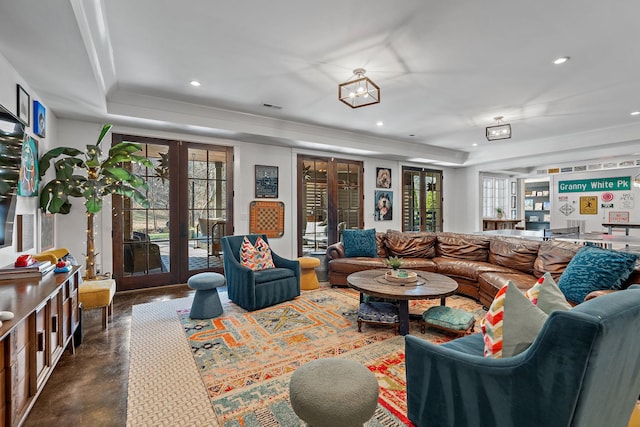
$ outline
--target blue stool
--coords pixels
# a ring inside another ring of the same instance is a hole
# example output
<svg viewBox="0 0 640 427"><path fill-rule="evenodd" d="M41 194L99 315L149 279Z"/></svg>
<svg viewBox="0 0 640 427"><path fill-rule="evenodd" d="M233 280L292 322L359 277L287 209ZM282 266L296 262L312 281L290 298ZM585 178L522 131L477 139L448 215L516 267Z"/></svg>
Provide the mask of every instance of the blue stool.
<svg viewBox="0 0 640 427"><path fill-rule="evenodd" d="M216 287L225 286L225 279L223 275L217 273L209 272L207 273L200 273L190 277L187 283L190 288L196 290L192 304L190 314L190 318L195 319L208 319L218 317L223 313L223 310Z"/></svg>

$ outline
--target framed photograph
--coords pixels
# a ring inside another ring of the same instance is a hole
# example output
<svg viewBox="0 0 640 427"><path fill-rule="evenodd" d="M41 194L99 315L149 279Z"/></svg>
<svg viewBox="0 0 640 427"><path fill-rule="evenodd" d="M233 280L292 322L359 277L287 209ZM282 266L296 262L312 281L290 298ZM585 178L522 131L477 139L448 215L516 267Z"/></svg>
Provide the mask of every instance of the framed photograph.
<svg viewBox="0 0 640 427"><path fill-rule="evenodd" d="M524 209L527 210L533 210L534 206L534 200L532 199L525 199L524 202Z"/></svg>
<svg viewBox="0 0 640 427"><path fill-rule="evenodd" d="M54 237L54 214L48 213L41 213L40 222L40 250L43 251L53 249L55 244Z"/></svg>
<svg viewBox="0 0 640 427"><path fill-rule="evenodd" d="M374 209L374 221L385 221L393 219L392 209L393 199L393 191L375 191L375 195L374 199L375 204Z"/></svg>
<svg viewBox="0 0 640 427"><path fill-rule="evenodd" d="M33 121L34 119L33 129L34 133L40 137L44 138L46 133L46 109L39 101L35 100L33 103Z"/></svg>
<svg viewBox="0 0 640 427"><path fill-rule="evenodd" d="M278 166L273 166L255 165L255 198L278 198Z"/></svg>
<svg viewBox="0 0 640 427"><path fill-rule="evenodd" d="M19 172L18 189L18 196L34 197L38 195L39 176L38 159L38 152L37 141L33 138L25 134L22 146L21 159L21 164Z"/></svg>
<svg viewBox="0 0 640 427"><path fill-rule="evenodd" d="M517 182L513 181L511 183L511 193L512 195L516 195L516 183Z"/></svg>
<svg viewBox="0 0 640 427"><path fill-rule="evenodd" d="M391 168L376 168L376 188L384 188L388 189L391 188Z"/></svg>
<svg viewBox="0 0 640 427"><path fill-rule="evenodd" d="M17 87L17 117L27 128L30 124L30 96L22 86L18 84Z"/></svg>
<svg viewBox="0 0 640 427"><path fill-rule="evenodd" d="M511 198L511 209L516 209L516 207L517 199L515 195L512 195Z"/></svg>
<svg viewBox="0 0 640 427"><path fill-rule="evenodd" d="M20 214L16 215L17 243L17 251L20 252L29 250L34 248L34 222L35 214Z"/></svg>

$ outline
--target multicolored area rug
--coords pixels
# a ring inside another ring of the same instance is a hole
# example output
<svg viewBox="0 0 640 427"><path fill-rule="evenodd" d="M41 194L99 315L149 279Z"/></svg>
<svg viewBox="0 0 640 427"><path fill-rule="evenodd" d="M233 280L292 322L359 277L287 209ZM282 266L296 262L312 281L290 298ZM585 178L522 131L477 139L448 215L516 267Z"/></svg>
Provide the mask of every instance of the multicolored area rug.
<svg viewBox="0 0 640 427"><path fill-rule="evenodd" d="M393 328L362 325L362 333L357 332L358 293L348 289L321 288L314 291L305 291L298 299L249 313L232 303L224 303L224 316L211 320L191 320L186 309L178 312L204 383L221 427L288 426L302 425L288 401L288 387L291 374L303 364L319 358L342 357L358 361L369 368L377 376L380 386L379 404L374 416L366 425L370 427L411 425L406 416L406 401L404 359L404 338L394 334ZM479 318L485 314L480 306L468 298L455 296L447 298L447 305L473 312ZM451 337L435 331L420 334L417 322L411 321L411 333L436 343L447 342ZM410 312L421 313L440 300L411 301Z"/></svg>

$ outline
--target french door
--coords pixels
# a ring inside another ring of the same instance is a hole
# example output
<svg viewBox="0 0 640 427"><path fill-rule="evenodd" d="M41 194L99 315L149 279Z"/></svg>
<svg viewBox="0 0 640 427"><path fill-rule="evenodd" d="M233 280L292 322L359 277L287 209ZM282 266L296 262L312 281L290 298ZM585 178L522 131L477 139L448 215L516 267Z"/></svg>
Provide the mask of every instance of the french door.
<svg viewBox="0 0 640 427"><path fill-rule="evenodd" d="M363 212L363 192L362 188L363 172L363 163L359 161L354 161L331 158L317 157L298 155L298 252L300 256L317 253L324 254L328 245L335 243L341 239L343 229L360 228L364 227Z"/></svg>
<svg viewBox="0 0 640 427"><path fill-rule="evenodd" d="M140 154L152 161L153 170L135 165L137 173L145 177L148 187L146 195L151 207L145 208L128 198L114 195L112 220L113 230L113 266L118 290L125 290L179 283L184 283L193 274L205 271L222 272L222 257L220 237L233 233L232 196L232 148L172 140L113 134L113 145L123 141L140 143L142 147Z"/></svg>
<svg viewBox="0 0 640 427"><path fill-rule="evenodd" d="M403 231L442 231L443 216L442 211L442 171L421 168L403 167L402 172L402 196L403 218Z"/></svg>

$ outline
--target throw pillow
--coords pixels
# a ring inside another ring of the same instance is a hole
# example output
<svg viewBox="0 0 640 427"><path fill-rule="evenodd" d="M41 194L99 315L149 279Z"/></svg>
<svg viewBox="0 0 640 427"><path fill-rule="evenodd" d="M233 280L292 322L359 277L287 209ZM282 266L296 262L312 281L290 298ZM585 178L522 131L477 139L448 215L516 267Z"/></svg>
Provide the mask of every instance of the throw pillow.
<svg viewBox="0 0 640 427"><path fill-rule="evenodd" d="M485 357L500 358L514 356L527 349L536 338L547 319L548 315L529 301L525 295L509 280L506 285L498 292L481 325L485 345L484 350Z"/></svg>
<svg viewBox="0 0 640 427"><path fill-rule="evenodd" d="M343 242L345 254L346 257L377 257L376 237L376 233L375 229L359 230L352 230L348 229L343 231Z"/></svg>
<svg viewBox="0 0 640 427"><path fill-rule="evenodd" d="M546 272L537 282L534 286L525 292L525 296L535 305L547 314L559 310L563 311L571 309L571 305L567 301L564 295L549 272Z"/></svg>
<svg viewBox="0 0 640 427"><path fill-rule="evenodd" d="M576 254L560 277L558 285L567 299L575 303L581 303L589 292L597 290L617 289L627 279L634 269L637 258L636 254L605 249L595 246L583 246Z"/></svg>
<svg viewBox="0 0 640 427"><path fill-rule="evenodd" d="M250 242L245 235L240 250L240 264L253 270L261 270L275 268L270 248L266 242L260 237L257 238L255 246Z"/></svg>

